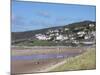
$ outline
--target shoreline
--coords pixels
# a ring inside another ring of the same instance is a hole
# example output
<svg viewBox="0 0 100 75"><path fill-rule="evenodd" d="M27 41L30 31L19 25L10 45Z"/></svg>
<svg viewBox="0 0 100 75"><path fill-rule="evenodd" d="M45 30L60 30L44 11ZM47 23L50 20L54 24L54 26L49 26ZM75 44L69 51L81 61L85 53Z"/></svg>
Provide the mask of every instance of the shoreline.
<svg viewBox="0 0 100 75"><path fill-rule="evenodd" d="M17 73L15 74L19 73L17 74L22 73L20 74L25 73L33 73L46 72L47 70L47 72L52 69L52 65L53 66L57 65L58 64L64 61L64 59L67 59L65 58L61 58L63 59L58 58L60 59L55 58L53 59L48 59L34 60L22 60L18 61L18 60L13 61L12 59L11 64L12 69L11 67L12 74L13 72L14 74ZM51 54L55 53L53 54L62 53L69 52L70 54L70 52L74 53L75 52L84 50L87 51L89 49L93 49L91 48L65 48L64 50L64 48L60 50L60 53L59 50L51 49L53 50L11 50L15 52L15 54L11 54L15 56L18 55L16 56L23 55L21 56L25 55L40 54ZM78 56L82 55L84 53L86 52L83 52L83 53L75 56L75 57ZM73 56L72 58L74 58ZM23 52L20 52L21 51ZM41 53L38 53L39 52ZM54 68L56 67L53 67Z"/></svg>

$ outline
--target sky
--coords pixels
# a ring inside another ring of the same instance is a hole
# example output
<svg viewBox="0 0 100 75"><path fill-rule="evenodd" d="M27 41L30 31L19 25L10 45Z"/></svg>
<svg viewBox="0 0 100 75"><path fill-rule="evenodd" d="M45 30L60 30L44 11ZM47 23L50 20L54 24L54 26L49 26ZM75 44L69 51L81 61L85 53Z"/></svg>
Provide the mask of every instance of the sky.
<svg viewBox="0 0 100 75"><path fill-rule="evenodd" d="M96 11L96 7L95 6L85 5L81 5L65 4L45 3L35 2L31 2L17 1L13 0L12 3L12 12L11 21L12 19L11 26L11 31L14 32L21 32L25 31L34 30L46 28L58 26L61 26L76 22L84 21L87 20L94 21L96 20L95 13L96 15L95 9Z"/></svg>

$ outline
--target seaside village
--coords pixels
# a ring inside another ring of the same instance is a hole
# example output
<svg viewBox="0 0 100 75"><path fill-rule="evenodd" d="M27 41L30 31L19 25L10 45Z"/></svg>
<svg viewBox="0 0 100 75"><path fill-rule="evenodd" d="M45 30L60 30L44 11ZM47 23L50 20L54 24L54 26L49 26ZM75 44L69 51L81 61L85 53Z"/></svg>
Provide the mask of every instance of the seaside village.
<svg viewBox="0 0 100 75"><path fill-rule="evenodd" d="M66 27L57 29L51 29L53 30L49 29L48 28L47 32L43 33L35 34L35 38L39 40L45 40L50 41L61 42L70 43L70 42L77 45L81 43L81 44L88 45L95 45L96 41L95 40L96 37L95 26L94 24L89 24L88 27L84 26L76 27L74 29L70 29L70 27Z"/></svg>

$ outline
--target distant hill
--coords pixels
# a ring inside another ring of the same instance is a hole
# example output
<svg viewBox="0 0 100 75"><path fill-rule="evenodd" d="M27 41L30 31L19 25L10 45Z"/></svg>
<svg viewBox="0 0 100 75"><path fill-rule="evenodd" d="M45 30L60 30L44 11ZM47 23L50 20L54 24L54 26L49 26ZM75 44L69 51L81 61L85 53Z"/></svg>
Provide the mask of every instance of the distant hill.
<svg viewBox="0 0 100 75"><path fill-rule="evenodd" d="M96 22L90 21L83 21L81 22L77 22L62 26L59 26L48 28L36 30L27 31L21 32L11 32L11 40L14 45L17 41L17 43L23 42L29 40L36 40L37 38L36 39L36 34L40 34L45 35L52 38L51 35L51 34L55 34L54 35L53 37L55 36L57 39L57 36L61 35L65 35L69 36L70 34L74 35L71 37L77 37L77 33L81 31L84 31L86 36L88 34L90 33L88 32L94 32L92 31L96 32L95 31ZM89 24L93 24L94 26L91 28L89 28ZM57 41L53 38L53 40L50 40L54 42L54 40ZM54 32L56 31L54 30L58 30L58 32ZM56 36L57 33L60 34ZM68 30L66 30L67 27ZM52 33L49 32L52 31ZM48 31L48 35L47 33Z"/></svg>

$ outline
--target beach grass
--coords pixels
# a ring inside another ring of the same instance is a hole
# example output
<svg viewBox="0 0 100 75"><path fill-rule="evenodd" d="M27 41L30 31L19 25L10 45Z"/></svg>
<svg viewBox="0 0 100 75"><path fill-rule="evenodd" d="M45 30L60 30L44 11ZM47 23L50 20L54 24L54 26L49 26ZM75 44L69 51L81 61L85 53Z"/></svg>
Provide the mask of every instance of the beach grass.
<svg viewBox="0 0 100 75"><path fill-rule="evenodd" d="M50 71L50 72L53 71L67 71L80 70L84 70L95 69L96 67L96 52L95 48L90 49L92 48L89 49L84 53L78 56L65 59L66 61L66 63L55 68Z"/></svg>

